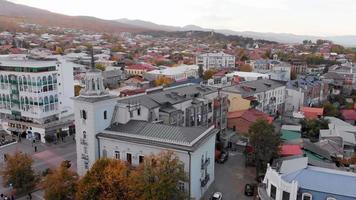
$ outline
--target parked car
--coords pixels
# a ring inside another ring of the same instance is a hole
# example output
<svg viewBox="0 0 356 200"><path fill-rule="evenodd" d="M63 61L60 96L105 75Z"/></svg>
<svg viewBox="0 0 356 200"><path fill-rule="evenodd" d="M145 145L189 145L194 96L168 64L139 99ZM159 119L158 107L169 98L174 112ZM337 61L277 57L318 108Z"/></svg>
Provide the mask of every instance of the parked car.
<svg viewBox="0 0 356 200"><path fill-rule="evenodd" d="M256 185L254 184L247 184L246 183L245 188L244 194L247 196L254 196L255 192Z"/></svg>
<svg viewBox="0 0 356 200"><path fill-rule="evenodd" d="M224 163L228 160L229 154L227 151L222 151L219 158L217 160L218 163Z"/></svg>
<svg viewBox="0 0 356 200"><path fill-rule="evenodd" d="M222 200L222 193L220 192L215 192L212 196L211 200Z"/></svg>

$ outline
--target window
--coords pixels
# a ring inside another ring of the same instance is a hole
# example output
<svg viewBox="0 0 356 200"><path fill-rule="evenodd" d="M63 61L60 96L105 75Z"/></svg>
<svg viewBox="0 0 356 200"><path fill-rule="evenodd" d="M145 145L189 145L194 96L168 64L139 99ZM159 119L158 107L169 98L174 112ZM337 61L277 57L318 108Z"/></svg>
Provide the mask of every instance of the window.
<svg viewBox="0 0 356 200"><path fill-rule="evenodd" d="M84 167L85 169L89 169L89 164L86 160L84 163Z"/></svg>
<svg viewBox="0 0 356 200"><path fill-rule="evenodd" d="M139 156L139 164L143 163L144 161L144 156Z"/></svg>
<svg viewBox="0 0 356 200"><path fill-rule="evenodd" d="M179 190L181 191L185 191L185 186L184 182L179 181L178 186Z"/></svg>
<svg viewBox="0 0 356 200"><path fill-rule="evenodd" d="M116 151L114 152L115 158L116 159L120 160L120 152L118 151Z"/></svg>
<svg viewBox="0 0 356 200"><path fill-rule="evenodd" d="M303 193L302 196L302 200L312 200L312 195L309 193Z"/></svg>
<svg viewBox="0 0 356 200"><path fill-rule="evenodd" d="M282 198L282 200L289 200L290 198L290 193L285 191L283 191Z"/></svg>
<svg viewBox="0 0 356 200"><path fill-rule="evenodd" d="M137 111L137 115L140 116L141 114L141 108L138 108Z"/></svg>
<svg viewBox="0 0 356 200"><path fill-rule="evenodd" d="M272 199L276 199L276 187L275 186L271 184L270 192L270 196Z"/></svg>
<svg viewBox="0 0 356 200"><path fill-rule="evenodd" d="M80 114L81 112L81 118L85 120L87 119L87 114L85 110L81 110Z"/></svg>
<svg viewBox="0 0 356 200"><path fill-rule="evenodd" d="M83 138L86 139L86 131L83 131Z"/></svg>
<svg viewBox="0 0 356 200"><path fill-rule="evenodd" d="M236 126L234 124L233 129L233 131L236 131Z"/></svg>
<svg viewBox="0 0 356 200"><path fill-rule="evenodd" d="M129 164L132 164L132 155L129 153L127 153L126 159Z"/></svg>
<svg viewBox="0 0 356 200"><path fill-rule="evenodd" d="M108 119L107 118L107 111L104 111L104 120Z"/></svg>

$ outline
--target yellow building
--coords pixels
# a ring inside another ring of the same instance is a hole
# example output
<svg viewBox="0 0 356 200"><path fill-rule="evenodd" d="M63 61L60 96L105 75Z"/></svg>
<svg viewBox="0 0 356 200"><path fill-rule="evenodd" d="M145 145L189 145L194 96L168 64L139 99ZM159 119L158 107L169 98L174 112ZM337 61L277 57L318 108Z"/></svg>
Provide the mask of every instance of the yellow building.
<svg viewBox="0 0 356 200"><path fill-rule="evenodd" d="M242 98L241 94L226 92L222 92L228 95L228 99L230 103L229 104L228 112L240 111L249 109L250 107L250 100L244 99Z"/></svg>

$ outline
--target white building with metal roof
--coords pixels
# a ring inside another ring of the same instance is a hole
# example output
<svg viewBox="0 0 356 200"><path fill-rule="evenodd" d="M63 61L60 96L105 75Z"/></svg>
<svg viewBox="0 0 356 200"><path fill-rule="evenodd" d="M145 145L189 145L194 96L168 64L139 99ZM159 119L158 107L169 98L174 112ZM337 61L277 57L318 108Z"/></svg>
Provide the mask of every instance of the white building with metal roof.
<svg viewBox="0 0 356 200"><path fill-rule="evenodd" d="M200 199L214 180L215 141L218 130L211 125L199 126L179 126L172 124L165 124L158 120L148 120L155 119L149 109L159 108L161 103L174 103L189 102L195 97L189 94L195 94L199 89L195 88L181 89L187 96L175 97L170 97L164 94L170 94L172 91L162 91L163 95L144 95L133 98L120 99L117 97L109 94L103 87L103 80L101 72L93 68L87 74L85 80L85 87L78 97L73 98L74 102L76 133L77 163L77 171L80 175L84 175L95 162L99 158L106 157L123 160L132 165L136 166L143 162L145 156L158 153L162 151L172 151L177 155L183 164L188 176L188 181L181 185L191 198L196 199ZM200 91L208 94L215 93L211 90Z"/></svg>

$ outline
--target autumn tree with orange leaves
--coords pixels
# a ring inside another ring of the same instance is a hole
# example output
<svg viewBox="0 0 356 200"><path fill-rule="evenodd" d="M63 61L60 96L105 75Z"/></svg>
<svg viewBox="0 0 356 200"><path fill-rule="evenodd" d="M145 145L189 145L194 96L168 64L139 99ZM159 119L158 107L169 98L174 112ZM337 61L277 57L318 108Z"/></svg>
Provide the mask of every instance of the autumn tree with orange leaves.
<svg viewBox="0 0 356 200"><path fill-rule="evenodd" d="M118 199L123 200L134 200L138 199L136 192L133 187L130 183L130 175L131 171L127 164L119 160L110 159L106 158L103 158L96 161L92 167L79 182L76 195L76 200L85 200L89 199L94 200L114 200Z"/></svg>
<svg viewBox="0 0 356 200"><path fill-rule="evenodd" d="M67 161L63 161L59 167L52 172L48 174L45 178L43 183L43 187L45 191L44 195L45 199L58 200L70 200L74 199L76 190L76 186L78 179L78 175L74 172L69 169L70 165L69 166Z"/></svg>

